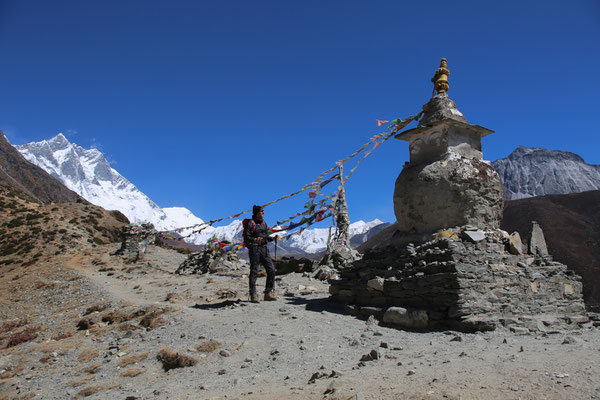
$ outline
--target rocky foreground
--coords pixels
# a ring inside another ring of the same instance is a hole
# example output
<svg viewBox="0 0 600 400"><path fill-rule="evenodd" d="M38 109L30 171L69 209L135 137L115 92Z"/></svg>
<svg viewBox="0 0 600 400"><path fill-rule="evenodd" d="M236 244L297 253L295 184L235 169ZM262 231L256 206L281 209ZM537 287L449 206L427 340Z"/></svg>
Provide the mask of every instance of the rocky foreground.
<svg viewBox="0 0 600 400"><path fill-rule="evenodd" d="M120 398L125 399L416 399L587 399L600 398L600 380L597 368L600 363L600 334L594 320L579 330L523 335L500 328L491 332L466 334L452 331L409 332L381 326L375 318L363 320L344 314L329 301L328 284L295 272L277 278L279 301L254 304L246 302L246 270L217 274L183 276L173 273L186 257L173 250L150 246L136 263L126 263L125 258L109 255L118 249L118 244L107 244L41 261L25 268L2 269L0 276L1 309L0 314L0 399Z"/></svg>

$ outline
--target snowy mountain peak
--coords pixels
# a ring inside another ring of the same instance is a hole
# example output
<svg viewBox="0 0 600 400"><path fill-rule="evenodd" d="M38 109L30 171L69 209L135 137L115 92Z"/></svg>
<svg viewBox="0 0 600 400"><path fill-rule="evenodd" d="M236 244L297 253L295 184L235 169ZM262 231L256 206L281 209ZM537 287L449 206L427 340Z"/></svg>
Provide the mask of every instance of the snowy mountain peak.
<svg viewBox="0 0 600 400"><path fill-rule="evenodd" d="M115 209L121 211L134 223L150 222L154 224L157 229L173 229L178 226L185 226L192 225L188 221L200 220L187 210L180 208L176 211L169 212L176 220L170 221L166 213L130 182L112 168L102 153L94 148L88 150L71 142L60 132L52 139L15 146L27 160L43 169L70 189L77 193L90 202L110 210Z"/></svg>

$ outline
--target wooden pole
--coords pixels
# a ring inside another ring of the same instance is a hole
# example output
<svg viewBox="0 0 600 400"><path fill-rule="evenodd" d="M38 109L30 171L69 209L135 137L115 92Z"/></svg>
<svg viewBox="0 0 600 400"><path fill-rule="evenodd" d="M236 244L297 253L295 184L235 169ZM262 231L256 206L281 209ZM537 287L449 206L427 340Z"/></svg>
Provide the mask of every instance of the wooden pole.
<svg viewBox="0 0 600 400"><path fill-rule="evenodd" d="M337 212L336 218L337 232L337 237L338 245L345 246L350 246L349 237L349 217L347 205L345 197L344 181L343 168L343 163L338 163L339 170L340 184L338 193L338 197L336 206Z"/></svg>

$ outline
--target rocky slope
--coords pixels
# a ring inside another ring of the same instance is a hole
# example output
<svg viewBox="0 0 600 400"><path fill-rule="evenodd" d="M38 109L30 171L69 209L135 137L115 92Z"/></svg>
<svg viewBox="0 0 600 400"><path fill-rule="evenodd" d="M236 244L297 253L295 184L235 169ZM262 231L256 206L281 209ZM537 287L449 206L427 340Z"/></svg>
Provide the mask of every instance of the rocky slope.
<svg viewBox="0 0 600 400"><path fill-rule="evenodd" d="M50 260L57 255L70 253L90 247L121 240L121 228L128 224L126 217L117 211L108 211L88 203L79 203L41 204L23 197L19 191L6 186L0 186L0 266L11 269L30 266L44 260Z"/></svg>
<svg viewBox="0 0 600 400"><path fill-rule="evenodd" d="M539 148L528 148L520 145L516 150L511 153L508 157L494 161L492 164L500 176L504 187L505 199L516 199L549 194L566 194L600 189L600 165L589 165L579 156L569 152Z"/></svg>

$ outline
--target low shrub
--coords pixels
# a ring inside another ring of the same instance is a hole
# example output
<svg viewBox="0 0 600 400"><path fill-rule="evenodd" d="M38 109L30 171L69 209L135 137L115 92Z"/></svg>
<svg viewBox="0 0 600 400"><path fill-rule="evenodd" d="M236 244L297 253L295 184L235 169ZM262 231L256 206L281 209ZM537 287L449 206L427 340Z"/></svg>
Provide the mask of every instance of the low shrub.
<svg viewBox="0 0 600 400"><path fill-rule="evenodd" d="M209 353L214 351L220 346L219 342L213 339L208 339L210 340L205 340L196 345L196 350L200 352L204 352Z"/></svg>
<svg viewBox="0 0 600 400"><path fill-rule="evenodd" d="M166 348L161 349L157 355L157 359L162 363L162 366L165 371L168 371L172 369L193 366L197 364L197 360L187 355L171 351L168 347L164 347Z"/></svg>
<svg viewBox="0 0 600 400"><path fill-rule="evenodd" d="M12 335L9 339L6 345L6 349L7 348L13 347L23 343L28 342L38 337L37 331L38 332L40 327L29 327L22 332Z"/></svg>

